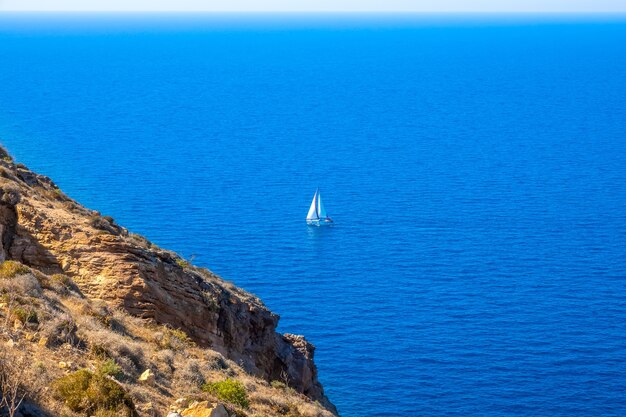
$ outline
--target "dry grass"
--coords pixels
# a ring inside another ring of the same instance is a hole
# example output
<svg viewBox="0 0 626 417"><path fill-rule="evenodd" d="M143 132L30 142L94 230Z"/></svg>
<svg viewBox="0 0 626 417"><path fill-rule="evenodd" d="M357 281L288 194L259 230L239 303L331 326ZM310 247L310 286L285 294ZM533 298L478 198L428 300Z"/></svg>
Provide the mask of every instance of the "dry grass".
<svg viewBox="0 0 626 417"><path fill-rule="evenodd" d="M123 404L134 404L140 415L165 416L177 398L187 398L197 400L217 400L218 392L201 392L202 385L217 386L230 378L242 391L247 402L238 405L227 404L232 416L263 417L283 416L296 417L332 417L322 407L289 388L271 384L247 374L236 364L214 351L196 346L185 333L179 330L157 325L127 314L100 301L86 299L73 289L75 285L70 278L64 275L49 276L22 268L17 264L6 268L12 279L0 279L0 344L2 351L14 358L27 362L23 385L28 401L35 403L51 415L63 415L68 417L93 416L132 415L130 406L123 406L113 413L92 403L88 408L72 407L53 390L63 381L71 381L69 375L93 378L95 385L70 394L81 400L87 391L106 396L108 391ZM25 320L17 328L13 323L17 308L32 311L37 317L36 321ZM137 377L147 369L151 369L156 377L154 385L140 384ZM118 381L110 384L101 378Z"/></svg>
<svg viewBox="0 0 626 417"><path fill-rule="evenodd" d="M13 278L18 275L30 273L30 268L16 261L8 260L0 263L0 278L9 279Z"/></svg>

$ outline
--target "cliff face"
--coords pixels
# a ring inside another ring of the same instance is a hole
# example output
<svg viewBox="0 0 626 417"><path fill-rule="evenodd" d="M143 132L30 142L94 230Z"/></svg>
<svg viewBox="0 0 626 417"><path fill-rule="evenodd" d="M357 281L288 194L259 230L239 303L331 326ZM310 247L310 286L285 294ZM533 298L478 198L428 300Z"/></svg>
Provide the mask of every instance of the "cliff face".
<svg viewBox="0 0 626 417"><path fill-rule="evenodd" d="M132 315L183 330L200 346L212 349L235 361L251 374L269 380L283 380L296 390L321 403L334 414L337 410L327 399L317 377L317 371L313 359L314 347L301 336L276 333L279 317L268 310L258 298L224 281L209 271L192 266L172 252L160 249L141 237L130 233L112 220L87 209L65 196L49 178L34 173L22 165L16 165L5 158L0 163L0 260L11 259L48 274L63 273L71 277L84 295L91 299L102 300L115 307L121 307Z"/></svg>

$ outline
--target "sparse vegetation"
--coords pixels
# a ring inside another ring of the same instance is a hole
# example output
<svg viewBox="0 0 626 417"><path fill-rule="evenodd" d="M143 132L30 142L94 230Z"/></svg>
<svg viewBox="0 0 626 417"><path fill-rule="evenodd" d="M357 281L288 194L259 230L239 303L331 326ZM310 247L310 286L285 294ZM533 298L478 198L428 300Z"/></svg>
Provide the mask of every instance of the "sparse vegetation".
<svg viewBox="0 0 626 417"><path fill-rule="evenodd" d="M177 265L184 269L189 268L191 265L192 264L188 261L181 258L176 259L176 261Z"/></svg>
<svg viewBox="0 0 626 417"><path fill-rule="evenodd" d="M140 235L132 233L129 233L128 238L134 243L143 248L148 249L152 248L154 244L144 237Z"/></svg>
<svg viewBox="0 0 626 417"><path fill-rule="evenodd" d="M174 397L189 396L198 400L223 401L227 406L231 416L267 417L276 416L311 417L332 417L328 412L280 382L268 383L246 374L240 367L215 351L197 346L183 330L147 323L98 301L93 301L82 297L79 292L65 289L76 285L67 275L46 275L17 264L8 263L7 271L21 270L11 279L0 279L0 347L5 348L3 332L22 345L4 349L12 359L21 358L35 370L36 378L20 377L19 394L29 401L39 401L56 416L78 417L85 416L132 416L136 406L141 415L151 413L141 408L150 404L160 410L168 409ZM138 376L147 369L153 369L159 382L154 386L138 383ZM41 390L48 386L49 394L38 396L24 388L34 388ZM23 324L18 328L13 326L16 318ZM25 344L33 348L24 349Z"/></svg>
<svg viewBox="0 0 626 417"><path fill-rule="evenodd" d="M34 323L38 323L38 317L37 313L34 309L30 308L16 307L12 312L15 317L23 324Z"/></svg>
<svg viewBox="0 0 626 417"><path fill-rule="evenodd" d="M55 380L52 385L53 395L60 400L72 411L81 413L86 416L90 416L96 413L109 412L115 412L115 416L123 416L130 417L135 416L134 407L132 400L120 384L108 378L107 375L100 373L94 373L86 369L82 369Z"/></svg>
<svg viewBox="0 0 626 417"><path fill-rule="evenodd" d="M98 214L93 214L90 218L89 222L90 226L98 230L114 235L119 235L121 232L121 227L117 225L112 217L108 216L102 216Z"/></svg>
<svg viewBox="0 0 626 417"><path fill-rule="evenodd" d="M79 291L77 287L70 277L64 274L54 274L45 281L44 286L57 292L64 295L68 295L72 291L79 293Z"/></svg>
<svg viewBox="0 0 626 417"><path fill-rule="evenodd" d="M17 361L13 358L8 357L7 352L0 352L0 413L6 411L9 417L14 417L27 394L27 389L23 383L23 377L25 368L23 358L18 358Z"/></svg>
<svg viewBox="0 0 626 417"><path fill-rule="evenodd" d="M65 344L69 346L78 346L82 344L77 334L76 335L78 328L73 318L68 314L61 314L44 323L40 328L41 340L43 345L50 347L54 347L61 346Z"/></svg>
<svg viewBox="0 0 626 417"><path fill-rule="evenodd" d="M180 351L194 345L194 344L190 337L183 331L178 329L174 329L169 327L164 327L162 332L156 333L155 338L159 346L163 349L167 349L175 351Z"/></svg>
<svg viewBox="0 0 626 417"><path fill-rule="evenodd" d="M0 263L0 278L8 279L13 278L18 275L25 274L30 272L29 268L17 261L8 260Z"/></svg>
<svg viewBox="0 0 626 417"><path fill-rule="evenodd" d="M145 369L146 365L144 350L142 344L118 333L104 326L94 318L89 316L84 316L79 318L78 323L79 327L78 334L81 339L85 340L90 354L95 358L101 361L105 361L111 359L120 367L124 374L130 377L136 377Z"/></svg>
<svg viewBox="0 0 626 417"><path fill-rule="evenodd" d="M13 162L13 158L4 147L0 145L0 159L4 160L5 162L9 162L9 163Z"/></svg>
<svg viewBox="0 0 626 417"><path fill-rule="evenodd" d="M240 382L229 378L223 381L207 383L202 386L203 391L208 392L214 395L219 399L243 408L249 408L249 402L245 386Z"/></svg>
<svg viewBox="0 0 626 417"><path fill-rule="evenodd" d="M287 388L287 385L280 381L275 380L271 381L271 386L276 389L283 389Z"/></svg>
<svg viewBox="0 0 626 417"><path fill-rule="evenodd" d="M52 191L56 198L60 200L66 200L67 198L63 192L58 188L54 188L53 191Z"/></svg>
<svg viewBox="0 0 626 417"><path fill-rule="evenodd" d="M203 386L206 382L205 378L202 372L200 362L194 359L191 359L175 370L174 376L174 380L178 385L183 386L191 393L196 391Z"/></svg>
<svg viewBox="0 0 626 417"><path fill-rule="evenodd" d="M68 287L72 284L72 280L67 275L61 274L55 274L50 277L52 282L54 282L64 286Z"/></svg>
<svg viewBox="0 0 626 417"><path fill-rule="evenodd" d="M109 376L118 379L123 376L123 372L121 367L113 359L109 359L100 364L98 369L98 373L105 376Z"/></svg>

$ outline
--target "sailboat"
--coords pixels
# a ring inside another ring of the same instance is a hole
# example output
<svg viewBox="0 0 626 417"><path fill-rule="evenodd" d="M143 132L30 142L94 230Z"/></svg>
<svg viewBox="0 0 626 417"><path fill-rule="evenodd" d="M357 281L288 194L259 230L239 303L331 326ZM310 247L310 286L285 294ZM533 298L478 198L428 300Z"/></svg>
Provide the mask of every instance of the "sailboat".
<svg viewBox="0 0 626 417"><path fill-rule="evenodd" d="M328 217L322 201L319 189L317 189L315 193L309 210L306 219L308 225L313 226L329 226L333 224L333 220L329 217Z"/></svg>

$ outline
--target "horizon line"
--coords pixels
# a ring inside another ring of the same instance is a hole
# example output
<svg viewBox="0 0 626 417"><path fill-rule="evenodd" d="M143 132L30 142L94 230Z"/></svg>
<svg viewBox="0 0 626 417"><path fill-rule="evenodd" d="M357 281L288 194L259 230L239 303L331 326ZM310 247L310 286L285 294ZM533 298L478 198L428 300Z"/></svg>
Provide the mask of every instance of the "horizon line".
<svg viewBox="0 0 626 417"><path fill-rule="evenodd" d="M221 10L201 9L195 10L165 9L161 10L101 9L41 10L19 9L10 9L6 10L0 9L0 14L7 13L23 13L54 14L71 13L94 14L108 13L119 14L163 14L167 13L180 14L195 14L199 13L210 14L263 14L267 15L276 14L290 14L294 15L317 14L333 15L334 14L371 15L384 14L382 15L399 14L426 15L539 15L626 15L626 10L530 10L444 10L440 11L428 10Z"/></svg>

